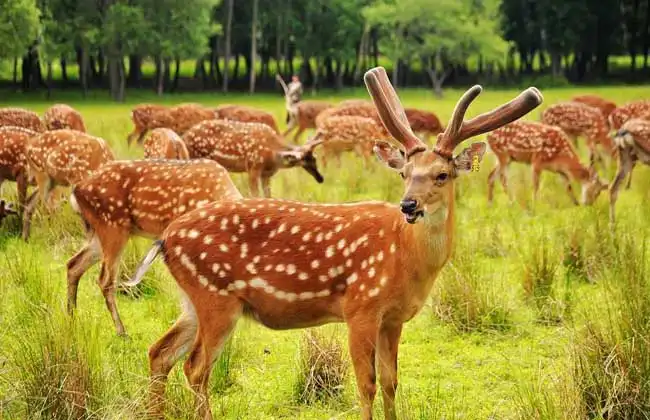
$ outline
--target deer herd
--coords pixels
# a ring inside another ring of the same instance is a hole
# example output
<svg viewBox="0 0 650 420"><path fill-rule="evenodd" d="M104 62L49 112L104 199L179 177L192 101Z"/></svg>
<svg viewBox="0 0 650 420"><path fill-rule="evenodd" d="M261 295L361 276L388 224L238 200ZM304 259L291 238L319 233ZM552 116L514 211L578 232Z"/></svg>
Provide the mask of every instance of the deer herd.
<svg viewBox="0 0 650 420"><path fill-rule="evenodd" d="M159 254L181 290L183 312L173 326L149 349L150 381L147 411L150 416L163 419L165 383L173 366L187 355L184 371L195 394L197 415L211 419L207 379L220 350L242 314L272 329L306 328L330 322L347 323L350 355L353 363L363 419L371 419L378 374L386 419L396 419L397 357L402 326L423 307L435 279L451 255L454 232L455 178L475 167L489 147L497 161L488 178L488 199L491 203L497 176L509 197L507 170L511 161L530 164L533 177L533 202L537 197L541 170L556 172L562 177L573 203L589 205L608 187L610 191L610 222L614 224L615 204L621 185L638 160L650 166L650 101L635 101L622 106L590 94L546 107L539 122L520 119L542 103L540 91L530 87L510 102L466 121L468 107L482 91L475 85L460 98L446 127L433 112L403 107L383 68L368 70L364 79L372 100L349 100L338 104L300 99L302 89L296 79L288 86L280 79L286 96L287 128L281 133L272 114L256 108L228 104L213 108L190 102L170 107L144 103L131 110L133 129L126 142L144 146L143 160L117 160L106 141L88 133L81 113L66 105L54 105L42 116L22 108L0 108L0 186L5 179L17 183L17 204L0 201L0 219L22 215L22 237L29 240L32 217L40 202L54 210L61 188L71 187L69 203L85 225L86 242L67 263L68 311L75 311L79 280L93 264L102 261L98 284L119 335L127 334L115 301L119 260L129 238L135 234L156 240L126 287L136 286ZM372 154L403 179L404 191L399 206L379 201L330 204L271 199L270 177L283 168L302 168L319 183L324 183L314 151L323 149L322 165L346 151L355 151L367 165ZM597 163L604 165L615 158L619 167L611 186L598 176ZM243 198L228 173L247 173L251 198ZM590 154L589 165L583 164L576 150L576 138L584 137ZM454 155L461 143L487 132L487 143L475 143ZM573 192L572 180L583 185L580 201ZM300 136L309 129L314 133L301 145ZM431 147L429 136L438 137Z"/></svg>

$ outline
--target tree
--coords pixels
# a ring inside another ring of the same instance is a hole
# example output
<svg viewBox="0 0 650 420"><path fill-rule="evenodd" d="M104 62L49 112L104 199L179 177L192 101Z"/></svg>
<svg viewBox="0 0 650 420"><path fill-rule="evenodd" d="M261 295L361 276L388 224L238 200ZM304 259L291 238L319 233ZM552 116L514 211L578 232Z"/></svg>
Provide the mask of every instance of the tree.
<svg viewBox="0 0 650 420"><path fill-rule="evenodd" d="M254 93L255 89L256 62L257 54L257 41L258 35L257 31L258 17L258 0L252 0L253 4L252 6L253 12L251 27L251 47L250 62L251 67L249 70L250 75L249 90L250 93Z"/></svg>
<svg viewBox="0 0 650 420"><path fill-rule="evenodd" d="M223 84L222 89L224 92L228 92L228 87L230 70L231 46L232 23L234 3L233 5L233 0L226 0L227 6L226 16L225 41L224 67L223 76Z"/></svg>
<svg viewBox="0 0 650 420"><path fill-rule="evenodd" d="M37 6L35 0L0 0L0 59L7 58L12 59L14 63L14 82L16 81L17 67L17 59L23 55L25 51L32 48L38 36L40 25L39 21L40 11ZM29 66L38 65L38 60L34 64L30 59Z"/></svg>

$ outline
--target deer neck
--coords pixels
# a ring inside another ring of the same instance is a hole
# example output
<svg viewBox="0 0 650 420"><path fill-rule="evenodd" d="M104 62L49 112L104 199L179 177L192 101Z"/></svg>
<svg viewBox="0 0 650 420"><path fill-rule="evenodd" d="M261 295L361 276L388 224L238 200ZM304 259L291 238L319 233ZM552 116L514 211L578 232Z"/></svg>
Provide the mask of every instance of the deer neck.
<svg viewBox="0 0 650 420"><path fill-rule="evenodd" d="M584 183L588 181L590 177L589 170L576 160L577 161L568 161L566 166L566 170L572 178L581 183Z"/></svg>

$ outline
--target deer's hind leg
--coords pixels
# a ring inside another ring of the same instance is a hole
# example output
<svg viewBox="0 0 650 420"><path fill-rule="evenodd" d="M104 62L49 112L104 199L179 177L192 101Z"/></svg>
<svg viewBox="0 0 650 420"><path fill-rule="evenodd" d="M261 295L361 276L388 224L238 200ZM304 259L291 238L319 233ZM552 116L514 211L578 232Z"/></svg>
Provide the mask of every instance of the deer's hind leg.
<svg viewBox="0 0 650 420"><path fill-rule="evenodd" d="M98 238L92 232L88 241L67 263L67 281L68 285L67 298L67 309L69 314L72 314L77 304L77 297L79 281L85 272L97 262L101 252Z"/></svg>
<svg viewBox="0 0 650 420"><path fill-rule="evenodd" d="M610 195L610 224L614 226L615 220L615 206L620 188L625 178L629 173L631 178L631 172L636 161L630 156L629 150L623 149L620 152L617 173L609 189Z"/></svg>
<svg viewBox="0 0 650 420"><path fill-rule="evenodd" d="M125 335L126 331L119 315L116 302L116 284L120 258L127 242L129 238L129 230L122 227L103 227L95 230L101 244L102 256L102 265L99 280L99 286L103 294L107 308L111 314L118 335Z"/></svg>

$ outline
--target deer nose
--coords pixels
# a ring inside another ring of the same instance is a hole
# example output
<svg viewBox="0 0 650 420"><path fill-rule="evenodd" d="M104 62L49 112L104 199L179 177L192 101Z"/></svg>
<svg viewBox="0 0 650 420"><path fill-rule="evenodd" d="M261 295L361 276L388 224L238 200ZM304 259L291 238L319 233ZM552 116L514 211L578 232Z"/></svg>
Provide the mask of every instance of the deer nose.
<svg viewBox="0 0 650 420"><path fill-rule="evenodd" d="M405 214L411 214L415 212L419 203L416 200L412 199L405 199L400 202L401 212Z"/></svg>

